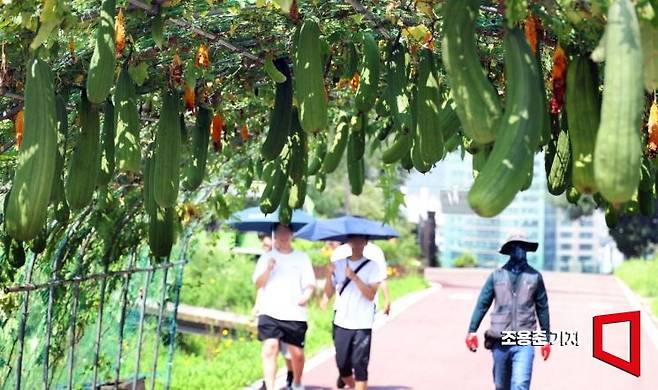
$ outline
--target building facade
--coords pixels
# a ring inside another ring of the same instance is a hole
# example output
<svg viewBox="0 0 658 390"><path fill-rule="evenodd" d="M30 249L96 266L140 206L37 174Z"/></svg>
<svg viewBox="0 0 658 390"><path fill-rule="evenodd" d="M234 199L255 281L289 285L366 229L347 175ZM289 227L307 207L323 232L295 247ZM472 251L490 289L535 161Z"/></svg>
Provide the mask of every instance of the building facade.
<svg viewBox="0 0 658 390"><path fill-rule="evenodd" d="M593 215L571 220L565 209L555 206L554 197L547 192L543 153L535 154L533 183L530 188L517 194L513 202L499 215L491 218L480 217L471 210L467 200L468 191L473 183L471 156L467 153L463 157L457 152L448 156L427 175L415 173L410 176L403 189L406 199L408 219L415 222L429 211L435 211L437 228L436 236L441 266L451 267L457 258L467 253L473 254L480 267L494 267L502 264L509 258L497 252L510 233L521 230L532 240L539 243L537 252L527 254L529 263L539 269L565 271L599 272L604 252L614 252L617 248L610 248L610 239L602 212L596 211Z"/></svg>
<svg viewBox="0 0 658 390"><path fill-rule="evenodd" d="M572 221L565 209L555 209L556 218L554 239L557 244L551 269L562 271L600 272L605 258L605 252L610 250L609 245L615 243L609 236L603 212L595 211L591 216L584 216Z"/></svg>

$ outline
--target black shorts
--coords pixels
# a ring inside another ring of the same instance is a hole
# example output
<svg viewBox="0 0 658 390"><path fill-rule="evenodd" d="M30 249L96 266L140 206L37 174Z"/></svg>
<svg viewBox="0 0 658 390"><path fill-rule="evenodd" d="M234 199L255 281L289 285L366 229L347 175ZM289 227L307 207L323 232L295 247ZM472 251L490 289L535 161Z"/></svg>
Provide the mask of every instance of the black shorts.
<svg viewBox="0 0 658 390"><path fill-rule="evenodd" d="M267 339L277 339L291 345L303 348L305 341L305 336L307 329L307 323L303 321L289 321L279 320L266 315L260 315L258 319L258 338L261 342Z"/></svg>
<svg viewBox="0 0 658 390"><path fill-rule="evenodd" d="M371 343L371 339L372 329L356 329L358 330L347 329L334 325L334 341L336 352L336 362L341 377L348 377L354 375L355 381L367 381L368 377L368 371Z"/></svg>

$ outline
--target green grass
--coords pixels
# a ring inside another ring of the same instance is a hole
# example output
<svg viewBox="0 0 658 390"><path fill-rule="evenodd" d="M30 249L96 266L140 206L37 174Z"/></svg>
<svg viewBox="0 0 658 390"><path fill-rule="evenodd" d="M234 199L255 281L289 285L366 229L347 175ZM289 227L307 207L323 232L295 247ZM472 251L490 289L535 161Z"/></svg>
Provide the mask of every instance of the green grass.
<svg viewBox="0 0 658 390"><path fill-rule="evenodd" d="M238 389L250 384L261 375L260 354L261 343L253 337L239 338L235 340L227 338L221 338L201 336L187 336L187 341L205 345L201 354L191 353L180 350L175 354L173 364L172 389Z"/></svg>
<svg viewBox="0 0 658 390"><path fill-rule="evenodd" d="M615 270L615 274L629 286L633 291L642 296L650 299L652 311L656 315L658 315L658 257L651 260L630 260L626 261Z"/></svg>

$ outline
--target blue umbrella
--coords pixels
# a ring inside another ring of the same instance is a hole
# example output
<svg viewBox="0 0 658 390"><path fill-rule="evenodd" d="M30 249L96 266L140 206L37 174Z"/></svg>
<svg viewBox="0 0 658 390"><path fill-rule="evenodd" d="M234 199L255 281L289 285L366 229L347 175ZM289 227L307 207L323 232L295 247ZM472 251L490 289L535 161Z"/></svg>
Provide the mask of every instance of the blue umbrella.
<svg viewBox="0 0 658 390"><path fill-rule="evenodd" d="M278 209L273 213L266 215L261 212L259 207L251 207L235 213L228 219L227 224L236 229L242 231L252 231L261 232L269 234L277 223L279 223L279 211ZM311 215L301 210L293 210L291 221L291 226L293 231L297 231L305 225L316 221Z"/></svg>
<svg viewBox="0 0 658 390"><path fill-rule="evenodd" d="M314 222L305 226L296 233L294 237L315 241L325 240L326 241L339 241L346 242L349 235L365 235L372 239L387 239L399 237L399 233L390 226L386 224L361 217L351 216L342 217L319 221Z"/></svg>

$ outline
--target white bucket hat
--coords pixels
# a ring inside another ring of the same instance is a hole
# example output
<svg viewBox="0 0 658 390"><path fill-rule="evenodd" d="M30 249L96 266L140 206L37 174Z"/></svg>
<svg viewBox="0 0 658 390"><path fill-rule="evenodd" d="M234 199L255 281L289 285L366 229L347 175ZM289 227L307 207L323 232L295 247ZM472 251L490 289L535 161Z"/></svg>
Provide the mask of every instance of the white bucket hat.
<svg viewBox="0 0 658 390"><path fill-rule="evenodd" d="M538 247L538 243L536 242L527 241L527 236L523 232L517 231L511 233L508 237L506 241L502 246L499 252L503 254L509 255L511 250L512 244L520 244L526 251L530 252L534 252Z"/></svg>

